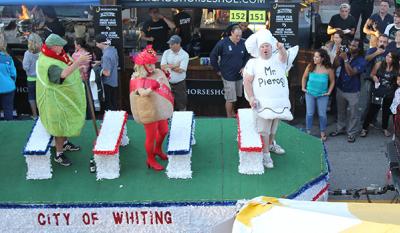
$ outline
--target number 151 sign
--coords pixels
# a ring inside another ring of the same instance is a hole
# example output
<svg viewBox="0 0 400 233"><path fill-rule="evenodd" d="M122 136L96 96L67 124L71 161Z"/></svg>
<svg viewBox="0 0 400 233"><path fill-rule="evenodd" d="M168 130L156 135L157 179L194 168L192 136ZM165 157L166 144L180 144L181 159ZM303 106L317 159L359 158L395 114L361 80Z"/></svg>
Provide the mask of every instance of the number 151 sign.
<svg viewBox="0 0 400 233"><path fill-rule="evenodd" d="M258 10L256 11L249 11L249 21L247 22L252 23L265 23L266 21L266 11Z"/></svg>

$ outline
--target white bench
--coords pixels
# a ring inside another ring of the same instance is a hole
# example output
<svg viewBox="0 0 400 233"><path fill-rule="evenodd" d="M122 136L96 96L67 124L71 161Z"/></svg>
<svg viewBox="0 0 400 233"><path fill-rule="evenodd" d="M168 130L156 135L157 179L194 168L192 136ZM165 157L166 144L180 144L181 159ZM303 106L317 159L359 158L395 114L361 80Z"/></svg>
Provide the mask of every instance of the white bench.
<svg viewBox="0 0 400 233"><path fill-rule="evenodd" d="M239 109L237 118L238 122L238 138L239 160L239 173L244 174L250 175L259 174L264 174L263 155L262 151L263 147L263 143L261 137L257 132L255 128L254 116L253 110L249 108L244 109Z"/></svg>
<svg viewBox="0 0 400 233"><path fill-rule="evenodd" d="M194 113L191 111L183 111L177 112L177 111L173 113L171 123L170 132L169 132L167 152L168 156L168 164L166 169L168 178L174 178L187 179L192 178L191 162L192 150L192 145L194 145L195 122L194 117Z"/></svg>
<svg viewBox="0 0 400 233"><path fill-rule="evenodd" d="M129 139L127 135L127 131L126 124L128 116L127 111L105 111L104 117L102 125L93 150L95 163L96 163L96 176L97 180L104 179L113 179L118 178L120 174L119 153L119 146L125 146L129 143Z"/></svg>
<svg viewBox="0 0 400 233"><path fill-rule="evenodd" d="M50 148L52 143L53 138L47 131L44 127L39 118L34 125L30 134L27 142L23 151L27 165L27 179L48 179L52 178L51 156L51 152Z"/></svg>

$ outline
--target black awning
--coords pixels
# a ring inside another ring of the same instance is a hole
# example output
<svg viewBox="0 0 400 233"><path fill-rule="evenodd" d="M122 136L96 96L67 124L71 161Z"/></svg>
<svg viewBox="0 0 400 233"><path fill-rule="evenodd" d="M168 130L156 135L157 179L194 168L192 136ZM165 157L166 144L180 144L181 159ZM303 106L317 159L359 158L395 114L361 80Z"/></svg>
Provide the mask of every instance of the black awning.
<svg viewBox="0 0 400 233"><path fill-rule="evenodd" d="M99 4L101 0L0 0L0 5L49 5L92 5Z"/></svg>
<svg viewBox="0 0 400 233"><path fill-rule="evenodd" d="M222 9L231 9L254 10L264 10L269 8L269 2L272 0L119 0L118 4L125 8L129 7L136 8L146 8L150 7L167 8L199 8Z"/></svg>

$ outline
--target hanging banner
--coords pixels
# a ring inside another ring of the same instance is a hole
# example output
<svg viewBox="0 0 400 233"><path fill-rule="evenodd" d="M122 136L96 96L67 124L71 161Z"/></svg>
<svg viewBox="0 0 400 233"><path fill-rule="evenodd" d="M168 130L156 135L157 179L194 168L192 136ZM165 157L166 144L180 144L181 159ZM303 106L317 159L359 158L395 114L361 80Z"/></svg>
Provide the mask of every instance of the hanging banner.
<svg viewBox="0 0 400 233"><path fill-rule="evenodd" d="M271 24L270 31L280 42L284 43L286 49L294 46L298 44L298 39L299 17L299 13L300 9L299 4L295 3L272 3L271 19L270 20Z"/></svg>
<svg viewBox="0 0 400 233"><path fill-rule="evenodd" d="M230 10L229 14L230 16L230 22L246 22L247 20L247 11L245 10Z"/></svg>
<svg viewBox="0 0 400 233"><path fill-rule="evenodd" d="M252 23L265 23L266 21L266 11L259 10L257 11L249 11L249 21L247 22Z"/></svg>
<svg viewBox="0 0 400 233"><path fill-rule="evenodd" d="M99 4L101 0L2 0L0 1L1 5L53 5L51 6L58 5L88 5Z"/></svg>
<svg viewBox="0 0 400 233"><path fill-rule="evenodd" d="M146 8L150 7L169 8L200 8L223 9L245 9L249 10L254 9L266 9L268 6L268 0L120 0L119 3L124 7L131 7Z"/></svg>
<svg viewBox="0 0 400 233"><path fill-rule="evenodd" d="M103 5L105 6L95 6L93 11L94 17L93 16L94 22L94 27L96 35L101 34L106 35L109 40L111 40L111 44L117 49L119 56L119 67L123 68L124 57L123 54L123 42L122 27L122 23L121 6L109 6Z"/></svg>

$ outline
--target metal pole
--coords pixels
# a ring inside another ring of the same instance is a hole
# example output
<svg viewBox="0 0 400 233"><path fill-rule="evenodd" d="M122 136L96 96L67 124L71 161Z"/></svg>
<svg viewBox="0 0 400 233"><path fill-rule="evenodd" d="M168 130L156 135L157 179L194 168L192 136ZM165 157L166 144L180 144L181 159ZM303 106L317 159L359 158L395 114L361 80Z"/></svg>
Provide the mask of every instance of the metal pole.
<svg viewBox="0 0 400 233"><path fill-rule="evenodd" d="M97 126L95 113L93 103L93 99L91 89L89 87L88 82L85 78L84 80L84 84L86 89L87 97L88 102L91 116L93 125L95 130L96 136L96 138L99 134L98 128Z"/></svg>

